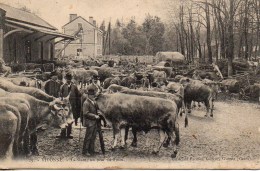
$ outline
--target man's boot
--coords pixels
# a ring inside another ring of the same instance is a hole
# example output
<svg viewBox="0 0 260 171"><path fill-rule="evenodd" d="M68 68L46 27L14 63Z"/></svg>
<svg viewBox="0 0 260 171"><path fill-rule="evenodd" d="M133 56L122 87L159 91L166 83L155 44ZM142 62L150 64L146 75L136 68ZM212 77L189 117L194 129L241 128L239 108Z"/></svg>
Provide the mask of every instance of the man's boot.
<svg viewBox="0 0 260 171"><path fill-rule="evenodd" d="M72 124L68 124L68 126L66 130L67 130L67 138L72 139L73 139L73 136L71 136L72 128Z"/></svg>
<svg viewBox="0 0 260 171"><path fill-rule="evenodd" d="M61 131L60 135L56 136L56 138L58 138L65 139L66 137L66 128L62 128L64 129L61 129Z"/></svg>

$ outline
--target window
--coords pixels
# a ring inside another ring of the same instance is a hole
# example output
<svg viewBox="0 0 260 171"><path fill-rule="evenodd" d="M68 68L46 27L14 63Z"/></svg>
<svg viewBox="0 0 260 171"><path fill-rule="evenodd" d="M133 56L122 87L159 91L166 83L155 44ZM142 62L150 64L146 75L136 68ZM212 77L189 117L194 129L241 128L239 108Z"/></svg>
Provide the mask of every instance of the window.
<svg viewBox="0 0 260 171"><path fill-rule="evenodd" d="M82 52L82 49L77 49L77 56L81 56Z"/></svg>
<svg viewBox="0 0 260 171"><path fill-rule="evenodd" d="M78 23L78 29L82 28L82 23Z"/></svg>

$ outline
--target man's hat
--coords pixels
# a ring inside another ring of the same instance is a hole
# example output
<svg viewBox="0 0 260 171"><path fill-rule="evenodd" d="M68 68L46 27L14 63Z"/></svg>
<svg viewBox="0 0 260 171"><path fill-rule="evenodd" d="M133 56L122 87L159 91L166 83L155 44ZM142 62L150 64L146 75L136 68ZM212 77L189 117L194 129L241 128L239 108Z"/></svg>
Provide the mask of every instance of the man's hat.
<svg viewBox="0 0 260 171"><path fill-rule="evenodd" d="M65 77L67 80L72 80L72 74L69 72L68 72Z"/></svg>
<svg viewBox="0 0 260 171"><path fill-rule="evenodd" d="M92 79L97 80L99 79L99 76L95 75L94 76L93 74Z"/></svg>

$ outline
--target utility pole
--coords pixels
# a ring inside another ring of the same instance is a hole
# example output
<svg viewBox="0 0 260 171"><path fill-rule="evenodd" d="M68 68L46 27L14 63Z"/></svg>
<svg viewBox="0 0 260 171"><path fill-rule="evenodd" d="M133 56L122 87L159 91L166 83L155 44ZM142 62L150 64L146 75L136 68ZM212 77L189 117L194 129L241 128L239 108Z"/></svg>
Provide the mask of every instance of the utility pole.
<svg viewBox="0 0 260 171"><path fill-rule="evenodd" d="M109 50L108 53L110 56L111 50L111 22L110 20L108 27L109 41L108 39L109 43L108 41L109 44L109 48L108 46Z"/></svg>

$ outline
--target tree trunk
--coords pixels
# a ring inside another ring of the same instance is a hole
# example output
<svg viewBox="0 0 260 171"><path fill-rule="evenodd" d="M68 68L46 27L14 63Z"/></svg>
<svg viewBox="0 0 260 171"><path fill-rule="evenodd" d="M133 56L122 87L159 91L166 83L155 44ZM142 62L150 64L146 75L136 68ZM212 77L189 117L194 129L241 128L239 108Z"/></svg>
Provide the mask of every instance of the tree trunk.
<svg viewBox="0 0 260 171"><path fill-rule="evenodd" d="M211 33L210 20L209 5L207 4L207 0L206 1L205 6L206 20L206 24L207 28L206 26L207 32L207 40L206 38L207 42L207 44L208 54L207 52L208 57L208 61L211 65L212 61L212 56L211 41Z"/></svg>

